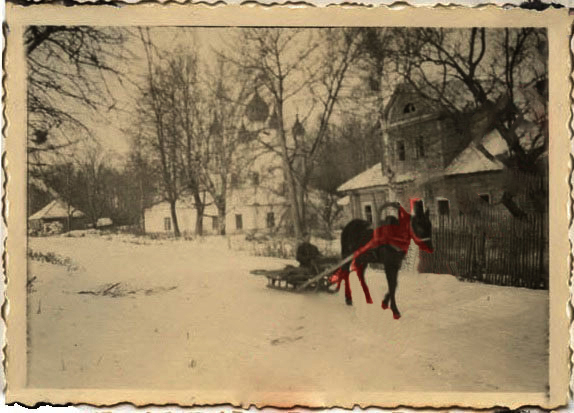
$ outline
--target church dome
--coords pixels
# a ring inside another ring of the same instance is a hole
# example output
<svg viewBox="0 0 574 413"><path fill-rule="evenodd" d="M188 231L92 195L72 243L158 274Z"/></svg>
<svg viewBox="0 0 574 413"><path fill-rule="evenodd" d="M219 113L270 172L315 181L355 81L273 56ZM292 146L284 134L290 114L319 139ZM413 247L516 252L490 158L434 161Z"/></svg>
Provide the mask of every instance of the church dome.
<svg viewBox="0 0 574 413"><path fill-rule="evenodd" d="M265 122L269 114L269 108L267 104L261 97L257 91L256 91L253 97L247 105L246 111L246 115L250 122Z"/></svg>

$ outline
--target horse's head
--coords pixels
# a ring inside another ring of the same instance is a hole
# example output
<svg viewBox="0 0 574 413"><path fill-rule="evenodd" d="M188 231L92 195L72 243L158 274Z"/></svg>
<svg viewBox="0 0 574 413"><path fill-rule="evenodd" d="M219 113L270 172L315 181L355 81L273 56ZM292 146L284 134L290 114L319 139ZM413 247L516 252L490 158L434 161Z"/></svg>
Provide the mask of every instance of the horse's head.
<svg viewBox="0 0 574 413"><path fill-rule="evenodd" d="M412 237L417 245L426 252L433 252L434 250L432 242L432 223L431 223L428 208L425 212L422 201L418 201L414 203L414 213L411 218L411 223Z"/></svg>

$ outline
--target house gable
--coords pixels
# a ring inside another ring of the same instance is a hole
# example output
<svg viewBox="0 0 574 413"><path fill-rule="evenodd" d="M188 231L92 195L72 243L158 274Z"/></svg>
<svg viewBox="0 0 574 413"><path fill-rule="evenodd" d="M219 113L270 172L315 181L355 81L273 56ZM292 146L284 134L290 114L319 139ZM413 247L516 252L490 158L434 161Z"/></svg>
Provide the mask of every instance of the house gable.
<svg viewBox="0 0 574 413"><path fill-rule="evenodd" d="M440 173L467 147L473 138L472 130L476 129L482 118L478 112L470 114L464 113L455 116L442 110L419 94L411 87L404 85L399 85L385 108L383 115L384 124L383 135L385 153L383 161L386 167L396 174L411 174L418 175L432 173Z"/></svg>
<svg viewBox="0 0 574 413"><path fill-rule="evenodd" d="M391 98L383 111L384 123L389 126L396 125L411 121L415 121L420 118L435 115L437 112L431 103L426 101L410 86L404 84L397 86Z"/></svg>

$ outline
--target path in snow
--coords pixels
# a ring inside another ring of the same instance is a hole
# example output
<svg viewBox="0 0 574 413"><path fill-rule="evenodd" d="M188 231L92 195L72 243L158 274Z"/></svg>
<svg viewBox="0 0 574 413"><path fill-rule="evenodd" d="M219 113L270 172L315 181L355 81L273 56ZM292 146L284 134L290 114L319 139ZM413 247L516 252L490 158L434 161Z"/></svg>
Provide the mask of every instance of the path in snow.
<svg viewBox="0 0 574 413"><path fill-rule="evenodd" d="M370 392L401 391L466 391L543 392L547 384L548 292L466 283L447 275L400 273L397 300L403 317L395 322L390 311L383 311L379 306L386 288L383 272L367 271L367 279L375 304L367 305L355 275L351 276L355 307L346 307L343 294L298 294L266 289L266 279L248 274L251 269L278 269L290 261L252 256L190 242L168 242L139 245L114 239L53 237L29 239L33 251L53 252L70 258L82 268L69 271L65 267L30 260L29 274L38 278L29 297L29 385L37 387L88 388L220 389L321 392L330 389ZM116 297L77 292L96 292L113 283L120 283Z"/></svg>

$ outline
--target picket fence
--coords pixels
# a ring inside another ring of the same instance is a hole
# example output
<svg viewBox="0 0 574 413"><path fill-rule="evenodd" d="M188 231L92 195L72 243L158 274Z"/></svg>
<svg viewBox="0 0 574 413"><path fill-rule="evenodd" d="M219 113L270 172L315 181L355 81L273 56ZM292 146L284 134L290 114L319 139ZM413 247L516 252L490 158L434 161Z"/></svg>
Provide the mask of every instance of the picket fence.
<svg viewBox="0 0 574 413"><path fill-rule="evenodd" d="M433 242L435 250L433 253L420 252L419 272L453 274L461 279L499 285L543 289L548 289L548 219L546 214L532 214L520 219L498 213L488 212L477 216L433 217Z"/></svg>

